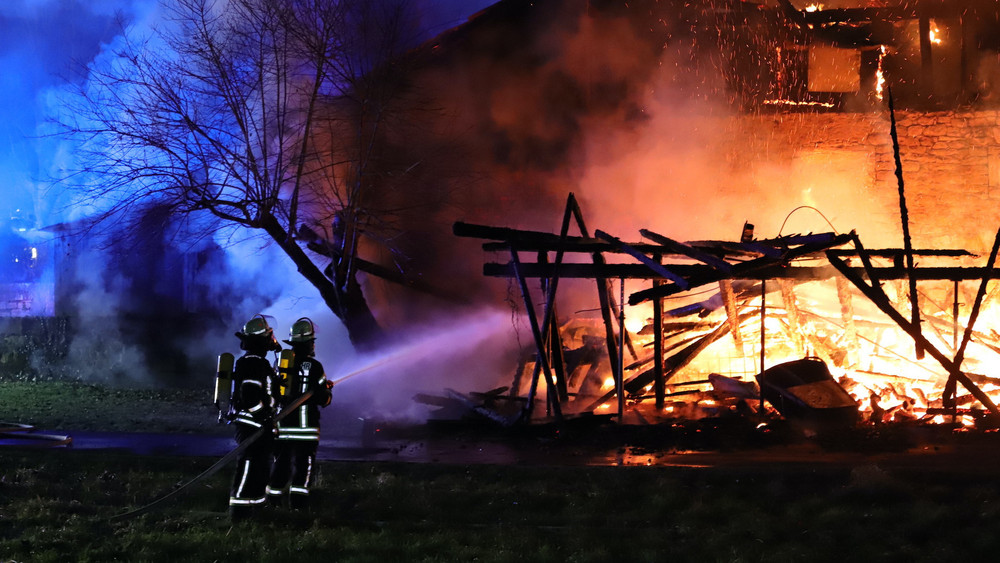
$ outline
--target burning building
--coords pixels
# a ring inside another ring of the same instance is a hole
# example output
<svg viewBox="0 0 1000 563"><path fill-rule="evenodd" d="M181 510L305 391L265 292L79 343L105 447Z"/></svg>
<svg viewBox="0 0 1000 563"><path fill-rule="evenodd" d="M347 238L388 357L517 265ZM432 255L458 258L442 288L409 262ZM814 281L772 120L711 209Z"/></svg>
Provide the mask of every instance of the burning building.
<svg viewBox="0 0 1000 563"><path fill-rule="evenodd" d="M621 404L657 401L661 407L710 412L719 407L713 388L746 389L763 370L805 357L820 357L868 420L982 420L996 414L990 365L998 348L991 322L996 313L993 260L987 258L1000 217L991 201L998 197L1000 121L993 91L993 68L1000 58L1000 14L993 2L842 1L813 5L779 0L764 2L501 2L429 45L429 76L448 77L449 98L471 124L468 150L490 164L497 191L492 209L467 214L473 224L494 224L502 212L513 229L499 233L456 224L458 234L497 241L483 246L502 257L487 260L485 274L515 280L536 343L510 382L510 393L529 405L546 388L549 413L613 410L615 397ZM589 223L615 240L582 231L569 243L556 232L557 202L574 191ZM789 260L789 233L822 234L820 246ZM777 256L762 248L751 251L730 238L746 220L756 225L756 236L745 242L775 244ZM755 260L773 260L768 275L704 274L742 269ZM726 264L701 261L695 274L685 269L701 259L684 252L679 275L670 268L680 247ZM680 244L622 242L647 231ZM609 252L606 268L589 257ZM699 291L677 289L695 277ZM560 278L558 311L552 288ZM663 369L662 389L651 372Z"/></svg>

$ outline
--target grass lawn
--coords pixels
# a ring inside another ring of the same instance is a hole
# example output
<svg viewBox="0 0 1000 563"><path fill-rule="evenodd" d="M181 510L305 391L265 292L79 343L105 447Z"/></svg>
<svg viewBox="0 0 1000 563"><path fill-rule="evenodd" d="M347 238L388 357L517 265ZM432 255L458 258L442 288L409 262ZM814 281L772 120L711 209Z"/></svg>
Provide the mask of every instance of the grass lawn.
<svg viewBox="0 0 1000 563"><path fill-rule="evenodd" d="M231 468L216 474L162 510L123 522L109 522L110 517L144 505L197 475L213 462L206 458L169 458L94 451L0 449L0 562L89 561L577 561L994 561L1000 544L1000 481L989 473L882 469L875 465L806 467L777 464L738 468L526 466L321 462L311 512L271 510L254 521L232 525L225 513ZM60 393L52 391L43 405L30 406L33 398L20 397L18 421L8 418L11 395L44 396L50 383L36 385L33 393L0 382L0 421L43 423L30 410L48 408ZM128 397L153 426L159 409L175 400L168 391ZM75 394L113 395L114 391L86 388L65 393L67 401ZM86 422L85 414L57 414L77 418L75 428ZM98 415L89 429L103 430ZM71 410L69 403L55 405L53 410ZM180 428L176 419L163 424Z"/></svg>

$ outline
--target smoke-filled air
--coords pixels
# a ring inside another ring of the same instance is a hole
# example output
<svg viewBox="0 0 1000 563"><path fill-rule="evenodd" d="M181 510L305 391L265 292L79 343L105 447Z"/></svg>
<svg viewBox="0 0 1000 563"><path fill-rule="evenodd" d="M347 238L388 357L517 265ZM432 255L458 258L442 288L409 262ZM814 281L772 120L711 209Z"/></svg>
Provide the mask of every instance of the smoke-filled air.
<svg viewBox="0 0 1000 563"><path fill-rule="evenodd" d="M261 29L239 16L261 2L17 0L0 5L0 60L6 80L0 94L0 163L6 183L0 203L0 246L10 325L40 341L65 343L60 352L40 346L21 369L26 377L67 377L118 384L210 386L217 354L239 350L234 334L255 313L273 316L279 340L298 317L310 317L318 327L317 354L334 379L356 373L338 385L333 404L352 405L351 415L418 420L427 412L411 398L421 392L488 390L508 384L532 336L514 282L483 276L483 262L507 260L482 250L482 241L452 235L456 221L557 233L568 195L574 193L591 231L600 229L629 242L644 228L679 241L738 240L747 222L758 240L797 233L858 232L870 247L898 247L901 240L895 184L871 155L892 155L886 128L841 145L803 142L819 133L803 113L758 110L771 104L828 104L828 99L803 97L792 59L809 55L788 50L808 28L775 25L776 9L715 10L712 2L451 1L427 0L352 3L337 14L339 29L276 22L321 22L345 2L312 9L293 3ZM870 48L858 59L874 81L893 62L900 76L911 62L901 42L893 59ZM839 111L881 108L882 93L862 71L861 94L837 97ZM559 301L563 312L594 316L593 292L568 281ZM199 41L223 47L221 58L203 60ZM626 312L631 319L648 319L648 304ZM277 53L263 61L254 52Z"/></svg>

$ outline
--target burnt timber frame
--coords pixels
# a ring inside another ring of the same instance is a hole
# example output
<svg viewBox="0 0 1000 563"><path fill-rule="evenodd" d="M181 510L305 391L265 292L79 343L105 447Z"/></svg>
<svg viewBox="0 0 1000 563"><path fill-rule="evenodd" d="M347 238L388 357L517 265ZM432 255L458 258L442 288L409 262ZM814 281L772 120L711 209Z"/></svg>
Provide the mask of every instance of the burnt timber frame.
<svg viewBox="0 0 1000 563"><path fill-rule="evenodd" d="M635 393L653 380L657 409L662 408L666 381L706 346L726 334L752 313L726 311L738 318L725 321L663 361L662 298L710 284L724 285L734 280L768 281L817 281L844 277L914 339L915 349L928 352L950 374L945 392L946 406L954 408L954 385L959 382L998 419L1000 410L960 367L989 280L1000 279L1000 269L993 267L1000 244L1000 230L987 267L919 267L911 265L909 257L955 258L972 256L968 251L957 249L865 249L856 234L820 233L746 242L710 241L682 243L644 229L639 232L653 243L628 243L599 229L591 238L574 195L569 194L560 234L455 222L453 232L456 236L485 239L484 251L508 251L512 257L509 263L486 262L482 270L485 276L517 279L535 340L537 359L524 415L529 420L540 373L544 371L551 411L559 421L563 416L558 404L568 400L564 382L569 373L550 373L550 361L559 345L554 319L556 289L560 278L594 279L597 283L609 362L617 382L616 388L587 407L591 411L619 393L617 389ZM907 319L895 309L879 283L886 280L958 281L981 280L979 293L956 357L948 358L920 333L919 320ZM613 326L618 313L609 279L649 280L651 287L632 293L627 300L631 306L651 300L654 304L654 367L624 382L624 359L619 354L621 339L629 337L623 326ZM544 316L539 324L529 293L527 278L540 278L545 295ZM640 263L606 263L604 253L632 256ZM567 253L591 254L591 263L563 262ZM536 252L539 258L535 263L520 261L518 252ZM574 218L582 236L568 236L570 217ZM873 257L891 261L891 265L875 267ZM551 263L546 257L551 251L557 256ZM807 265L796 264L805 261L826 263ZM839 249L852 242L855 249ZM623 398L619 397L620 412Z"/></svg>

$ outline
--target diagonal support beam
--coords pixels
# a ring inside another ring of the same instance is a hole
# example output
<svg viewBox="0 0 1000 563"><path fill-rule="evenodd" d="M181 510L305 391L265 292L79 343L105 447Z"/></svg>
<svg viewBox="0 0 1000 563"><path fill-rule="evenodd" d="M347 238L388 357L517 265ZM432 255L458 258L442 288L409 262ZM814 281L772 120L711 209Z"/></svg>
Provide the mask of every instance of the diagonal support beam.
<svg viewBox="0 0 1000 563"><path fill-rule="evenodd" d="M880 309L914 339L916 343L920 346L936 360L961 384L994 415L1000 416L1000 410L992 400L961 371L960 366L941 352L930 342L901 314L894 308L876 280L870 285L850 268L843 260L828 252L827 256L832 265L850 281ZM870 261L861 246L860 240L854 239L866 268L870 268Z"/></svg>
<svg viewBox="0 0 1000 563"><path fill-rule="evenodd" d="M520 266L520 261L516 250L511 249L512 263L515 269L524 301L526 312L535 342L538 355L538 361L541 365L546 382L549 396L557 392L545 349L546 347L531 298L529 289L525 277L519 274ZM551 401L556 418L561 420L562 416L559 401ZM528 407L530 416L531 403L534 401L529 401Z"/></svg>
<svg viewBox="0 0 1000 563"><path fill-rule="evenodd" d="M982 304L985 297L988 284L991 278L989 273L995 263L1000 246L1000 230L998 230L986 267L985 272L978 291L971 311L969 320L966 326L961 344L958 348L953 362L959 367L963 363L965 351L970 339ZM950 375L946 384L944 398L945 406L954 406L955 378Z"/></svg>
<svg viewBox="0 0 1000 563"><path fill-rule="evenodd" d="M690 287L687 281L682 277L674 273L658 262L649 257L643 253L617 238L601 230L595 231L595 237L609 243L613 246L637 259L648 267L655 273L673 282L682 290L686 290Z"/></svg>
<svg viewBox="0 0 1000 563"><path fill-rule="evenodd" d="M640 229L640 235L661 245L670 252L686 256L710 266L728 275L732 273L732 266L726 261L687 245L646 229Z"/></svg>
<svg viewBox="0 0 1000 563"><path fill-rule="evenodd" d="M896 123L893 98L891 87L888 87L888 104L890 116L890 133L892 141L895 166L895 174L897 181L902 232L903 232L904 251L909 288L911 311L911 324L917 332L921 330L920 326L921 322L915 273L914 258L909 227L909 219L905 193L904 179ZM917 342L916 353L917 359L923 359L924 351ZM923 25L923 18L920 23Z"/></svg>

